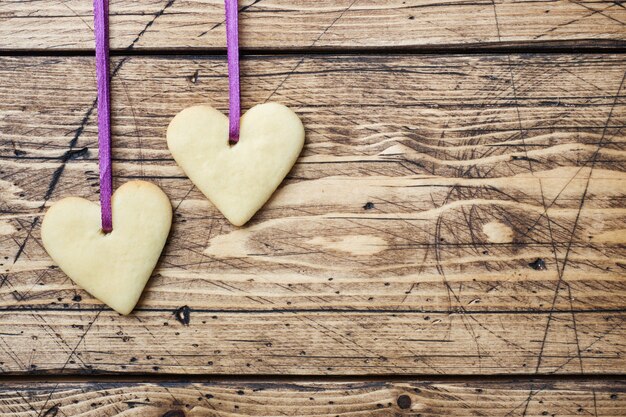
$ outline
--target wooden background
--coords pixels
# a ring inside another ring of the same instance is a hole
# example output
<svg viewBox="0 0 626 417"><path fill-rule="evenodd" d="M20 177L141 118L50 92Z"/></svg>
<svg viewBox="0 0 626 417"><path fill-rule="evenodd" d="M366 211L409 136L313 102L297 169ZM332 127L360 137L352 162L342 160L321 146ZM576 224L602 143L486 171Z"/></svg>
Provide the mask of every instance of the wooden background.
<svg viewBox="0 0 626 417"><path fill-rule="evenodd" d="M104 308L56 268L40 245L40 218L52 202L71 195L98 201L97 122L91 0L0 1L0 412L8 416L374 416L626 416L626 82L626 7L622 1L533 0L529 1L260 0L240 2L243 107L274 100L290 106L302 117L307 133L304 153L275 196L244 229L231 226L176 167L165 145L165 130L173 115L188 105L206 103L228 110L223 3L217 0L111 0L114 185L139 177L156 183L168 194L175 210L175 222L163 256L135 312L126 318Z"/></svg>

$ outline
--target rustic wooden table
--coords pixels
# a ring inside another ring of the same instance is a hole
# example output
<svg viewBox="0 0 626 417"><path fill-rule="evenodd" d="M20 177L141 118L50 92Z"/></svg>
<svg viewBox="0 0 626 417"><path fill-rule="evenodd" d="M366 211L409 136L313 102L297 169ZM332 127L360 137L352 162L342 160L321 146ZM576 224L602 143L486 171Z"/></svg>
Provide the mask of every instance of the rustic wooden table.
<svg viewBox="0 0 626 417"><path fill-rule="evenodd" d="M41 217L51 203L71 194L97 201L98 181L92 10L90 0L0 1L0 403L2 416L360 416L626 416L626 159L626 7L622 0L437 1L417 0L247 0L241 2L242 100L245 108L270 100L287 104L301 116L308 134L302 157L270 203L243 229L232 227L184 176L167 151L164 132L171 118L185 106L205 102L227 111L227 81L223 5L220 0L113 0L111 6L114 185L136 178L151 180L166 190L175 209L175 221L168 245L136 311L126 318L104 308L57 269L41 247Z"/></svg>

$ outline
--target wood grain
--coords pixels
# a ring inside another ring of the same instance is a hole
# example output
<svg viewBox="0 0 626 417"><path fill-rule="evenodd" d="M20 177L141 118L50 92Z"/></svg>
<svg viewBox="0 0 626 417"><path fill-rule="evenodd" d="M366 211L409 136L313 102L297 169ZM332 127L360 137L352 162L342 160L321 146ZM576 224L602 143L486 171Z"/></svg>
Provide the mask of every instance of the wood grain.
<svg viewBox="0 0 626 417"><path fill-rule="evenodd" d="M3 311L0 315L0 366L3 374L75 374L130 373L134 374L317 375L404 375L580 374L595 375L623 373L625 368L626 313L583 313L579 312L529 313L408 313L287 311L283 312L229 312L190 310L188 320L181 320L181 315L169 310L140 311L126 318L102 308L94 310Z"/></svg>
<svg viewBox="0 0 626 417"><path fill-rule="evenodd" d="M624 416L626 408L626 385L625 381L603 382L554 381L504 382L332 382L322 383L300 382L242 382L215 383L106 383L6 384L0 387L0 413L8 417L96 415L100 417L134 417L266 416L333 417L339 415L348 417L367 416L377 417L396 416L540 416Z"/></svg>
<svg viewBox="0 0 626 417"><path fill-rule="evenodd" d="M140 307L172 308L255 309L491 310L526 311L624 309L624 123L626 115L623 86L624 56L573 56L459 57L347 57L259 58L244 61L243 102L247 106L270 99L285 102L300 114L308 131L304 154L274 199L243 230L232 227L192 185L173 161L165 146L164 130L176 111L192 104L205 102L226 109L224 59L172 59L126 58L113 79L114 169L117 185L131 178L146 178L163 187L176 209L176 221L163 259ZM94 301L83 292L80 305L72 301L78 290L55 268L38 241L41 207L70 194L97 200L97 153L92 62L87 58L7 58L0 60L0 95L5 98L0 121L4 218L2 248L6 280L0 290L0 302L6 307L50 306L89 307ZM9 77L19 69L30 71L26 78ZM537 258L545 261L546 269L531 267Z"/></svg>
<svg viewBox="0 0 626 417"><path fill-rule="evenodd" d="M97 200L97 155L92 58L84 57L5 57L0 60L0 136L2 222L0 299L1 367L6 372L110 372L344 374L393 374L624 373L624 270L626 250L624 191L625 59L624 55L370 56L263 56L244 59L242 86L244 107L272 99L291 106L302 118L308 132L304 153L278 193L245 229L232 228L183 175L165 148L164 131L172 116L185 106L205 102L226 110L226 70L224 57L124 57L114 61L113 92L114 169L116 185L135 177L159 183L171 199L177 215L169 243L135 316L126 319L108 312L55 268L40 245L40 217L51 203L70 194ZM174 311L185 306L190 309L190 325L179 324Z"/></svg>
<svg viewBox="0 0 626 417"><path fill-rule="evenodd" d="M240 2L240 19L241 45L245 48L276 50L283 49L336 49L355 50L361 48L443 48L462 45L476 47L545 45L566 45L579 47L624 46L626 17L626 10L620 2L550 0L528 1L475 1L361 0L319 0L312 2L305 0L246 0ZM223 1L218 0L145 0L140 3L117 0L111 2L111 45L115 50L168 49L182 51L186 49L223 50L225 45ZM0 1L0 50L93 50L93 29L91 3L83 0L20 2L19 8L14 1Z"/></svg>

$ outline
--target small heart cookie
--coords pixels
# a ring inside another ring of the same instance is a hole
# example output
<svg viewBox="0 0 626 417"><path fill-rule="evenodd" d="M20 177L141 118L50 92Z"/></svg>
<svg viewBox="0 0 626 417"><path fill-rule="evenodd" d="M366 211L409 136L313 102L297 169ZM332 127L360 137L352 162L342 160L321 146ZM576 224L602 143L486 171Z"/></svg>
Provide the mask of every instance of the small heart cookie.
<svg viewBox="0 0 626 417"><path fill-rule="evenodd" d="M181 111L171 122L167 131L167 141L168 147L177 163L196 186L222 213L233 225L240 226L246 223L265 203L291 169L302 149L304 142L304 128L299 118L292 110L278 103L267 103L254 106L241 118L239 143L233 145L229 144L228 133L228 118L220 112L209 106L194 106Z"/></svg>
<svg viewBox="0 0 626 417"><path fill-rule="evenodd" d="M112 196L113 231L105 235L101 229L101 215L99 205L82 198L70 197L55 203L47 212L42 223L41 236L45 249L58 266L78 285L121 314L128 314L133 310L158 260L167 238L172 222L172 208L168 198L158 186L144 181L130 181L121 186Z"/></svg>

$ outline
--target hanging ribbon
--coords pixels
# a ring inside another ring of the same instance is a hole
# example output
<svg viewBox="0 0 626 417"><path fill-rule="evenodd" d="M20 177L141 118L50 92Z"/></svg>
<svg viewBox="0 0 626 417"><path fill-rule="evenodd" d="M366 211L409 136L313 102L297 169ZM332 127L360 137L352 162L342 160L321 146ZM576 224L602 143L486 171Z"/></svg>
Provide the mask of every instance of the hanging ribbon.
<svg viewBox="0 0 626 417"><path fill-rule="evenodd" d="M94 0L94 20L96 63L98 110L98 137L99 159L100 191L102 230L106 233L112 231L112 211L111 207L112 185L110 112L109 59L108 34L108 0Z"/></svg>
<svg viewBox="0 0 626 417"><path fill-rule="evenodd" d="M238 24L238 0L225 0L225 5L227 48L228 71L229 83L229 141L234 144L238 142L239 138L240 124L240 91L239 68Z"/></svg>

